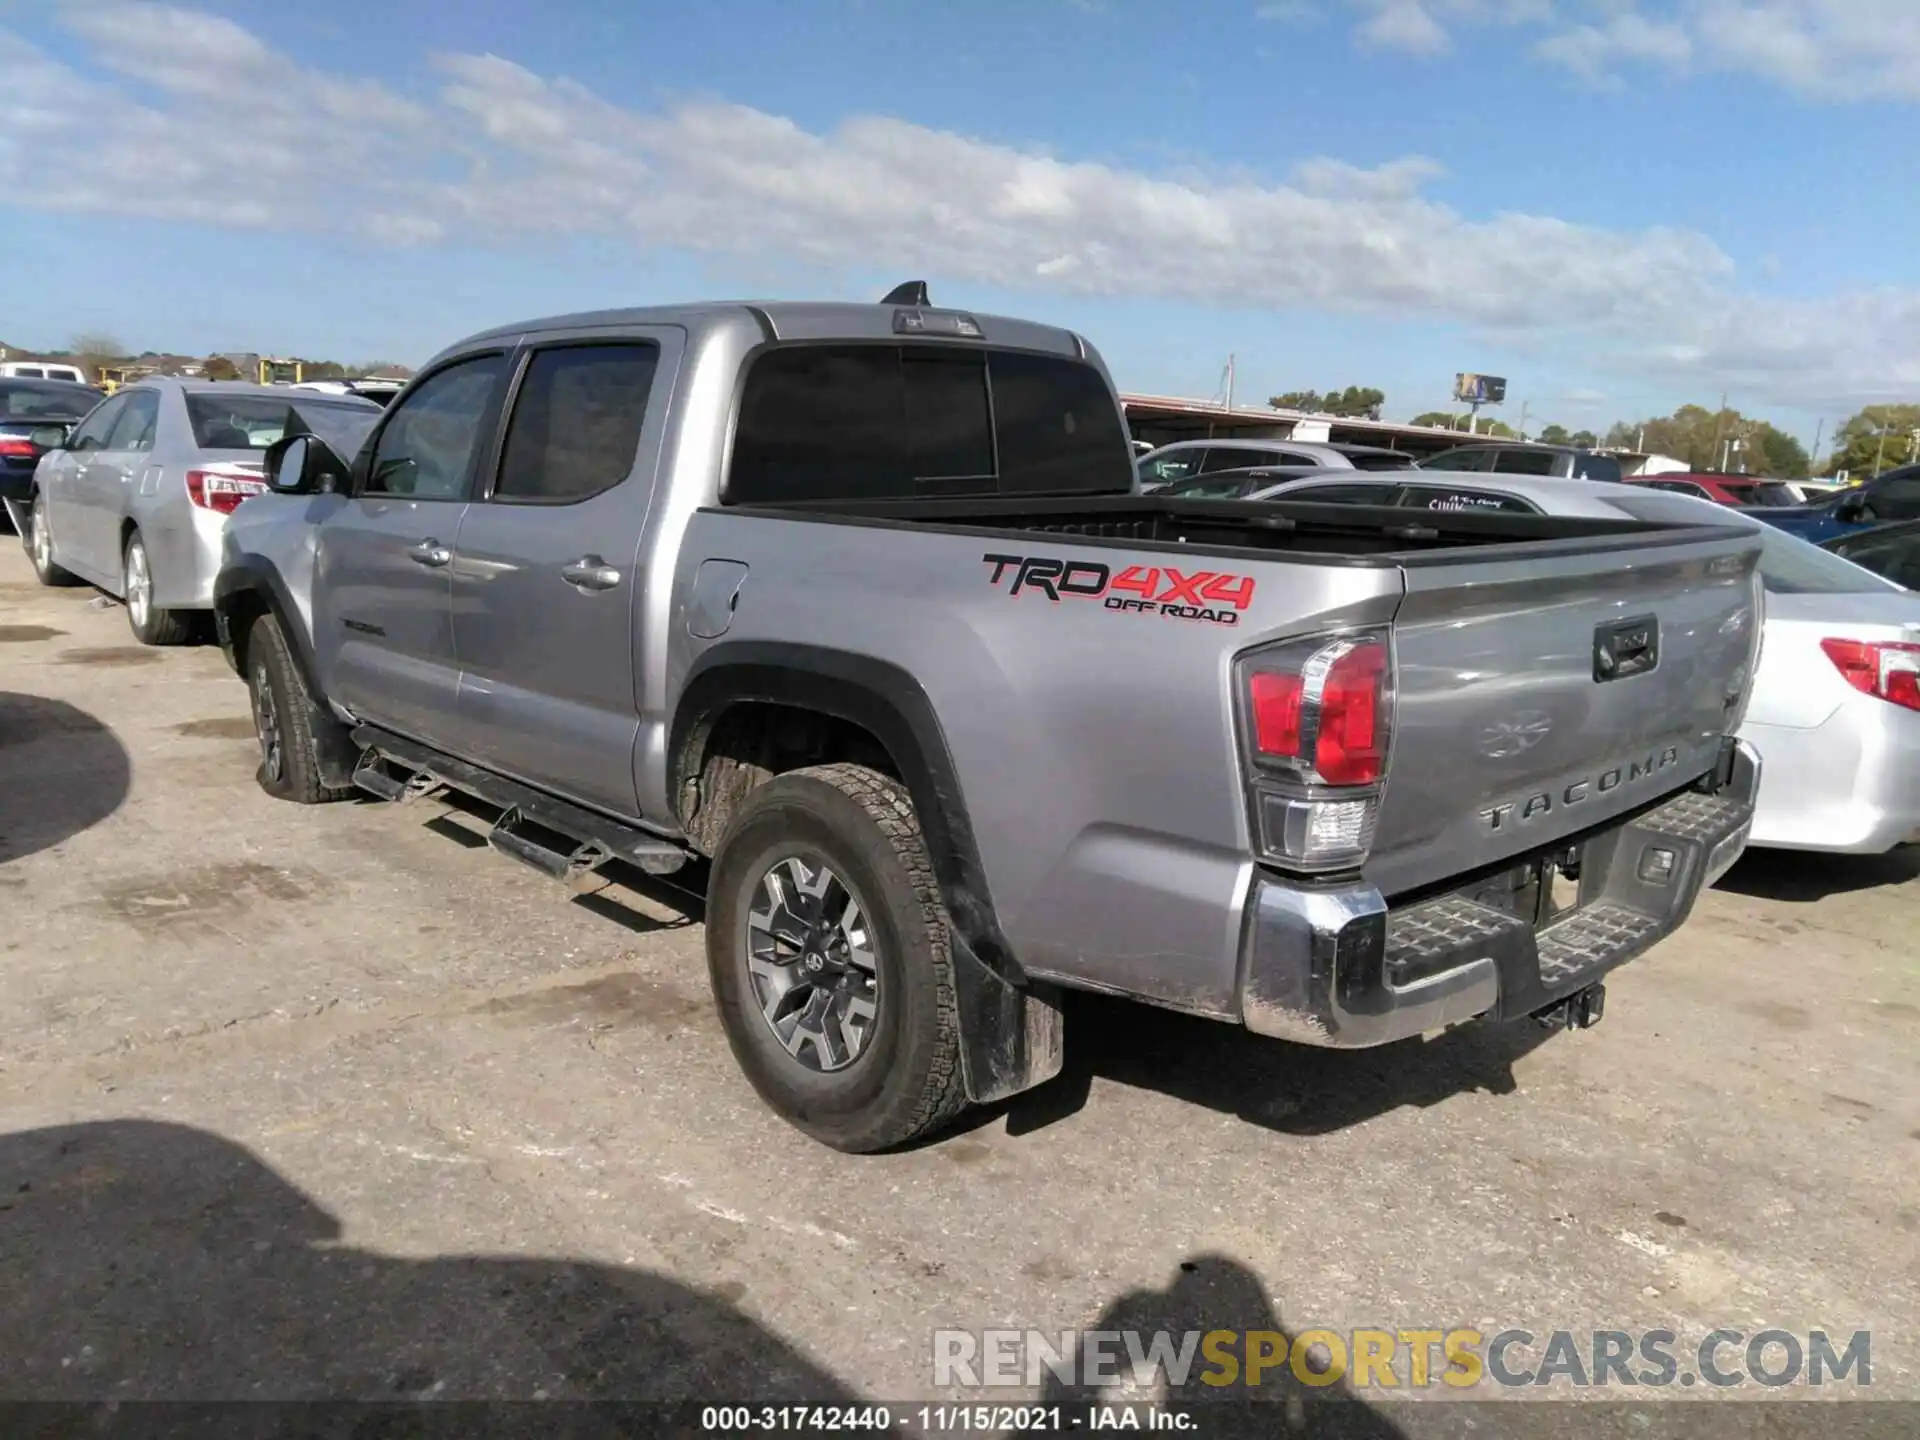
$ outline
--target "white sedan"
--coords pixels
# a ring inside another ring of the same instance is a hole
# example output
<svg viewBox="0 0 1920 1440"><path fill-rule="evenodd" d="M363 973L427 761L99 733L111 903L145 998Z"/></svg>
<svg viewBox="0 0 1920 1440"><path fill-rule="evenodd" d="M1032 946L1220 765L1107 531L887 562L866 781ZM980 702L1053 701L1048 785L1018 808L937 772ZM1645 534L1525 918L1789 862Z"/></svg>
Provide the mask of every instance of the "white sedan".
<svg viewBox="0 0 1920 1440"><path fill-rule="evenodd" d="M1758 749L1765 767L1750 844L1787 849L1876 854L1920 839L1920 595L1819 548L1711 502L1630 485L1494 474L1421 471L1417 477L1325 472L1276 484L1247 498L1380 504L1405 508L1472 509L1684 523L1750 524L1761 536L1766 610L1760 663L1740 735Z"/></svg>

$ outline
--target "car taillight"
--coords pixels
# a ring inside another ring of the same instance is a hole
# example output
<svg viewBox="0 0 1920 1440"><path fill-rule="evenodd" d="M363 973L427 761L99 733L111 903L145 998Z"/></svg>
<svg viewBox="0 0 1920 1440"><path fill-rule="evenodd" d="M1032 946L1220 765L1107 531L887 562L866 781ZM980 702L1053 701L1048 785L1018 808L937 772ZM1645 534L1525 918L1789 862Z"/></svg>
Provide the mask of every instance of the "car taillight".
<svg viewBox="0 0 1920 1440"><path fill-rule="evenodd" d="M1339 868L1359 863L1370 849L1389 745L1393 699L1391 654L1386 631L1366 631L1284 642L1243 655L1238 666L1243 734L1257 834L1263 855L1277 863L1310 870Z"/></svg>
<svg viewBox="0 0 1920 1440"><path fill-rule="evenodd" d="M35 458L40 452L30 439L20 436L0 435L0 458L28 459Z"/></svg>
<svg viewBox="0 0 1920 1440"><path fill-rule="evenodd" d="M223 514L231 514L246 499L264 492L268 487L264 479L257 476L212 470L188 470L185 477L187 492L193 505Z"/></svg>
<svg viewBox="0 0 1920 1440"><path fill-rule="evenodd" d="M1897 642L1870 642L1828 637L1821 642L1821 647L1848 683L1861 692L1906 708L1920 710L1920 644Z"/></svg>

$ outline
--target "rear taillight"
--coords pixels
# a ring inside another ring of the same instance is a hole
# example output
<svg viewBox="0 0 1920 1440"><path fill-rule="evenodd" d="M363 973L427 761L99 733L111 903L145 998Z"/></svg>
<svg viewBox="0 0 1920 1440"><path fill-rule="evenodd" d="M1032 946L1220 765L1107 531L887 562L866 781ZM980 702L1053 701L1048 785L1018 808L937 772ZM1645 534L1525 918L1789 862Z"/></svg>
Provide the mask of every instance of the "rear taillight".
<svg viewBox="0 0 1920 1440"><path fill-rule="evenodd" d="M1243 746L1248 764L1256 830L1263 856L1279 864L1310 870L1342 868L1363 861L1371 845L1390 738L1393 699L1391 654L1385 630L1286 641L1245 655L1238 664Z"/></svg>
<svg viewBox="0 0 1920 1440"><path fill-rule="evenodd" d="M187 492L193 505L223 514L231 514L246 499L264 492L268 487L264 479L255 474L226 470L188 470L185 477Z"/></svg>
<svg viewBox="0 0 1920 1440"><path fill-rule="evenodd" d="M0 458L27 459L35 458L40 452L29 438L10 435L0 435Z"/></svg>
<svg viewBox="0 0 1920 1440"><path fill-rule="evenodd" d="M1848 683L1861 692L1906 708L1920 710L1920 644L1897 642L1869 642L1829 637L1821 641L1821 647Z"/></svg>

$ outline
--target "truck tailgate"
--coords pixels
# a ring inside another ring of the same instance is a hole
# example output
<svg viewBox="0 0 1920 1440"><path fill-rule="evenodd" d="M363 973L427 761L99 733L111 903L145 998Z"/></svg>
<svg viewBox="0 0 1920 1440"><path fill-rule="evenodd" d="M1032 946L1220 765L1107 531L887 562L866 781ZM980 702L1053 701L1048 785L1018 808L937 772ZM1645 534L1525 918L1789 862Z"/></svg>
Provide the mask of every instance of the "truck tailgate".
<svg viewBox="0 0 1920 1440"><path fill-rule="evenodd" d="M1388 896L1401 894L1551 845L1677 790L1711 769L1744 704L1758 635L1757 539L1718 531L1666 533L1597 549L1577 541L1506 558L1483 552L1425 557L1404 567L1405 593L1395 620L1396 702L1386 788L1366 877Z"/></svg>

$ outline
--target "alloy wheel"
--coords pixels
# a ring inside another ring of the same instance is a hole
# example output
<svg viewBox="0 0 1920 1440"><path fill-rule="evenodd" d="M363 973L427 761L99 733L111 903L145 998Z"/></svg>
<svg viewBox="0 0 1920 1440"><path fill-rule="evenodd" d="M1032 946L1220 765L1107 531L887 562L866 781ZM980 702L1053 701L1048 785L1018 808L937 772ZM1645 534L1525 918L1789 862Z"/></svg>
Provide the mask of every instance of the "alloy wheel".
<svg viewBox="0 0 1920 1440"><path fill-rule="evenodd" d="M806 1068L827 1074L847 1068L863 1053L873 1034L880 999L879 976L866 909L846 881L822 861L790 855L771 864L757 884L748 918L746 943L749 977L765 1023L789 1054Z"/></svg>

